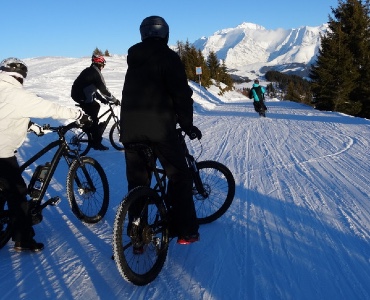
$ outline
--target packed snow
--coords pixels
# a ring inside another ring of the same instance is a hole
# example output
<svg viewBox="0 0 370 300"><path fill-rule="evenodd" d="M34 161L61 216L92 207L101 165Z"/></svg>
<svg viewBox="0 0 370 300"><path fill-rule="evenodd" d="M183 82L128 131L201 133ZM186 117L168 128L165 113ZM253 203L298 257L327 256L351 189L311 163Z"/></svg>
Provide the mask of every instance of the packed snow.
<svg viewBox="0 0 370 300"><path fill-rule="evenodd" d="M105 218L99 223L92 225L83 224L72 213L67 200L65 185L68 166L62 161L48 191L49 196L61 196L62 200L59 206L45 208L43 222L35 227L37 240L45 244L45 249L39 254L14 252L11 240L0 252L0 299L223 299L370 299L370 168L369 151L370 121L333 112L322 112L301 104L267 98L267 118L261 118L254 112L252 102L235 91L219 96L216 88L206 90L197 83L190 83L194 93L194 122L203 132L203 151L199 160L216 160L226 165L233 173L236 183L236 195L230 208L221 218L200 228L201 241L189 246L178 245L172 241L163 270L151 284L140 287L130 284L121 277L111 256L113 223L117 207L127 191L124 154L111 147L105 152L91 150L88 155L99 161L107 175L110 187L110 205ZM90 64L89 58L40 57L26 60L30 71L25 87L45 98L72 107L74 103L69 96L72 83L82 69ZM119 99L127 66L125 56L110 57L103 72L108 87ZM24 161L54 138L53 133L40 137L30 134L17 154L20 161ZM41 124L49 123L55 125L62 121L46 119L35 121ZM104 144L109 145L107 130L104 136ZM50 153L40 164L52 159ZM27 172L25 179L30 180Z"/></svg>

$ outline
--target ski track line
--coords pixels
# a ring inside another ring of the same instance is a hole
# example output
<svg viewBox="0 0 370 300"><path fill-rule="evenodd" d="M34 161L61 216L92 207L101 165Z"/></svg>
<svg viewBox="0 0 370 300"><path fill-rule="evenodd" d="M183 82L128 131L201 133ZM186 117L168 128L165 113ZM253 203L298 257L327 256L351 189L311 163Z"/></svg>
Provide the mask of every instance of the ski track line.
<svg viewBox="0 0 370 300"><path fill-rule="evenodd" d="M248 151L250 159L254 159L258 162L262 162L268 165L266 161L271 155L271 153L279 153L284 156L284 153L278 151L279 147L283 144L283 140L279 143L269 142L270 138L264 139L264 135L258 135L258 130L263 133L263 127L261 123L259 128L248 129L260 137L260 141L259 146L256 150L250 149ZM288 165L285 164L284 166L287 170L293 167L298 168L299 166L304 167L305 163L309 162L313 162L322 159L326 159L332 158L341 154L350 149L353 144L353 140L349 139L344 148L340 149L335 152L324 155L318 154L314 159L310 158L303 159L295 155L295 153L300 154L298 150L294 151L294 144L300 145L305 142L304 139L306 138L304 134L303 136L304 137L297 141L292 141L289 145L289 151L287 151L291 156L292 163ZM258 219L262 222L258 228L259 232L261 249L270 249L271 254L272 253L277 250L273 248L273 241L272 236L274 231L268 231L269 226L262 225L269 223L269 215L265 215L266 208L262 207L258 215ZM297 236L294 228L295 224L287 221L283 225L279 224L280 220L272 218L276 221L271 222L276 225L272 228L285 228L285 233L278 230L281 241L280 245L284 252L283 256L292 258L294 255L290 253L289 248L284 244L284 240L288 237L284 236L288 232L290 232L291 237ZM320 219L320 215L318 215L312 207L308 210L314 213L308 218L316 219ZM278 261L274 261L270 260L266 265L272 265L276 264L275 268L280 269L282 266L278 264ZM287 132L286 137L290 136L289 135L289 131L297 128L292 128L291 124L287 124L286 128L288 128L282 132ZM276 190L276 185L277 179L272 180L272 191ZM317 143L311 144L311 150L316 148L320 145ZM294 195L295 190L292 184L292 188L289 187L290 192L288 193ZM282 211L276 215L289 215L291 214L284 211ZM251 176L245 185L250 188L249 182L251 182L253 178ZM256 187L263 187L265 182L261 181ZM268 145L278 145L280 146L269 149ZM283 296L280 293L283 291L276 291L275 295ZM265 178L269 178L274 173L269 173L271 174L266 174ZM326 227L326 223L321 222L322 226L321 227L325 229ZM316 274L317 282L320 274L317 271ZM301 182L297 181L294 186L299 186ZM322 243L322 249L325 249L325 243ZM339 287L338 285L332 288L332 291ZM303 172L303 174L309 174L309 168L308 171ZM297 198L297 196L299 200L300 196L297 194L293 199ZM287 281L294 280L294 278L288 278ZM267 170L266 165L265 168L257 171ZM296 182L292 176L292 182L290 183ZM275 161L272 165L278 166ZM327 233L327 237L331 237L329 233ZM297 242L298 246L300 244L299 239ZM285 159L281 159L281 161L288 161ZM274 294L274 292L270 292L269 295ZM329 254L328 259L330 260L331 256ZM332 265L336 265L335 260ZM257 279L259 274L255 274ZM318 295L321 290L317 290ZM280 131L282 128L280 125L279 127ZM340 267L338 267L338 270L334 272L339 271ZM304 204L309 206L309 203ZM301 251L305 249L302 247ZM287 139L284 141L288 141L288 137ZM264 220L264 224L262 221L260 220ZM308 267L310 267L308 261ZM345 137L343 134L342 138ZM326 146L323 148L327 148ZM270 169L271 172L271 166Z"/></svg>

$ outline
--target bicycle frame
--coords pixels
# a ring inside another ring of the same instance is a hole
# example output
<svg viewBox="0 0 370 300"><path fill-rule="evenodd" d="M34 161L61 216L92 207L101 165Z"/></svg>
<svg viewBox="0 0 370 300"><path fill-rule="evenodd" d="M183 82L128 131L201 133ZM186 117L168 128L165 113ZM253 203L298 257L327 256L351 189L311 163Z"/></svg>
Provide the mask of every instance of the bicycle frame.
<svg viewBox="0 0 370 300"><path fill-rule="evenodd" d="M113 108L113 104L109 103L108 102L109 109L102 113L98 118L100 120L105 116L108 114L109 114L107 118L104 122L105 122L104 130L104 132L112 117L114 121L114 123L119 123L119 120L117 116L114 112Z"/></svg>
<svg viewBox="0 0 370 300"><path fill-rule="evenodd" d="M50 163L50 169L45 178L44 183L41 188L39 196L36 198L33 200L40 203L45 195L47 189L53 176L60 161L62 156L64 157L69 167L71 165L73 160L77 159L80 160L80 157L78 151L74 151L70 149L67 142L65 141L64 134L67 130L76 126L75 123L72 123L61 129L52 128L54 129L52 130L57 132L59 136L58 140L52 142L45 147L30 158L20 166L21 172L22 172L43 156L52 149L58 147ZM67 154L69 152L74 152L74 158L69 158ZM92 181L88 183L92 185ZM78 181L78 178L75 179Z"/></svg>
<svg viewBox="0 0 370 300"><path fill-rule="evenodd" d="M208 197L208 193L204 188L203 183L199 175L199 171L198 169L196 160L193 155L191 155L188 149L182 129L180 128L177 129L180 142L183 147L184 152L186 161L192 176L195 187L198 193L199 194L206 198ZM165 201L166 205L168 206L166 199L166 174L164 169L157 167L155 164L156 159L151 149L149 150L144 149L145 153L145 157L148 159L148 163L155 177L156 183L153 188L155 190L160 193L160 194Z"/></svg>
<svg viewBox="0 0 370 300"><path fill-rule="evenodd" d="M198 169L196 160L193 155L191 155L188 149L185 139L185 135L183 134L183 130L180 128L177 129L181 145L183 146L183 149L185 153L185 157L189 168L191 172L194 184L198 193L202 195L204 198L208 197L208 194L204 188L204 187L199 175L199 169Z"/></svg>

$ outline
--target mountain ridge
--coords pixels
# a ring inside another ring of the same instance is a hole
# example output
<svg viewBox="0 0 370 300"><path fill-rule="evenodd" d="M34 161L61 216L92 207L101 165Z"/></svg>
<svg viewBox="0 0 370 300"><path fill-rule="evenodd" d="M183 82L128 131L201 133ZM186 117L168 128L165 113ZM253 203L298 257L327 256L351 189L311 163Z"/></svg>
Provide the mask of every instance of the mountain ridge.
<svg viewBox="0 0 370 300"><path fill-rule="evenodd" d="M286 29L281 28L269 30L262 26L257 24L244 22L234 28L228 28L219 30L209 37L201 37L193 43L194 47L200 50L206 58L211 51L215 52L218 58L224 60L231 73L237 75L246 76L250 73L262 75L266 72L271 69L286 73L299 75L303 77L307 75L309 67L316 59L321 42L321 35L326 33L328 26L327 22L317 27L307 26L302 26L298 28Z"/></svg>

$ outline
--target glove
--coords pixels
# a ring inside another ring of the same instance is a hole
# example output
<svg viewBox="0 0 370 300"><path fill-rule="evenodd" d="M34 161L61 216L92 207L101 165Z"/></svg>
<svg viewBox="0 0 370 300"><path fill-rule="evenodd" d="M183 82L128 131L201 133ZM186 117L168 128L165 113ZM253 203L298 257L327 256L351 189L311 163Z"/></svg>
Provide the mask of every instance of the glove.
<svg viewBox="0 0 370 300"><path fill-rule="evenodd" d="M44 135L43 128L39 125L35 123L30 121L28 127L28 132L32 132L36 134L37 136L41 136Z"/></svg>
<svg viewBox="0 0 370 300"><path fill-rule="evenodd" d="M121 103L118 99L114 98L113 99L113 104L117 106L119 106Z"/></svg>
<svg viewBox="0 0 370 300"><path fill-rule="evenodd" d="M90 116L86 115L87 114L82 114L76 121L77 125L80 127L84 128L88 128L92 126L93 122Z"/></svg>
<svg viewBox="0 0 370 300"><path fill-rule="evenodd" d="M109 102L110 102L115 105L117 106L120 105L120 101L117 99L112 95L109 99L108 97Z"/></svg>
<svg viewBox="0 0 370 300"><path fill-rule="evenodd" d="M192 140L194 140L196 137L199 141L202 137L202 134L200 130L195 126L192 126L191 128L184 132L189 136L189 138Z"/></svg>

